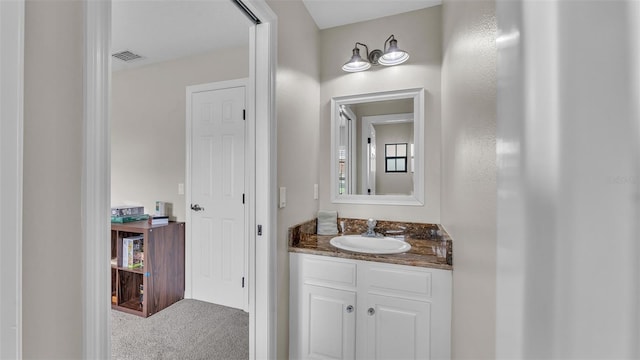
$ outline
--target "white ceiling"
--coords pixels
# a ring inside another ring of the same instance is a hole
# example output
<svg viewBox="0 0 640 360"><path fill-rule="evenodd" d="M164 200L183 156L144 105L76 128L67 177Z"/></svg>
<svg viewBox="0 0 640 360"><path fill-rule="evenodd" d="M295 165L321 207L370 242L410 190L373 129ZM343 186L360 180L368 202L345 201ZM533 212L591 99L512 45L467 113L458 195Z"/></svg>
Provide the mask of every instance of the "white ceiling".
<svg viewBox="0 0 640 360"><path fill-rule="evenodd" d="M229 0L114 0L112 7L112 53L128 50L144 58L126 63L113 57L113 71L209 52L221 48L225 48L247 44L249 39L248 30L251 24L250 20Z"/></svg>
<svg viewBox="0 0 640 360"><path fill-rule="evenodd" d="M324 29L354 23L370 20L438 5L442 4L442 0L302 0L317 25L320 29Z"/></svg>
<svg viewBox="0 0 640 360"><path fill-rule="evenodd" d="M248 43L248 32L251 22L230 0L114 0L112 8L112 53L128 50L142 56L142 59L126 62L113 58L113 70L115 71L183 57L191 56L229 47L240 46ZM442 0L302 0L318 27L322 29L368 20L415 10L441 4Z"/></svg>

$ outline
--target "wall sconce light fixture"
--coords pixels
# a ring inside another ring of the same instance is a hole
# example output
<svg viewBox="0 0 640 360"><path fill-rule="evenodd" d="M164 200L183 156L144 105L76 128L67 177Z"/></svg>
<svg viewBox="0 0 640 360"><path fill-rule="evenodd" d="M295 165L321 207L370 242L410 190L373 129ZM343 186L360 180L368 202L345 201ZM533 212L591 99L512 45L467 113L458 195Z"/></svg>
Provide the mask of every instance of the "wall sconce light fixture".
<svg viewBox="0 0 640 360"><path fill-rule="evenodd" d="M356 43L352 52L353 52L351 59L343 65L342 69L347 72L357 72L366 70L371 67L371 61L368 59L370 55L368 49L367 45L357 42ZM364 46L367 52L366 55L367 59L363 59L360 55L360 51L357 45Z"/></svg>
<svg viewBox="0 0 640 360"><path fill-rule="evenodd" d="M343 65L342 69L347 72L357 72L367 70L373 65L381 64L387 66L397 65L405 62L409 57L408 53L398 48L396 39L393 34L384 42L384 51L376 49L369 52L367 45L356 41L351 59ZM357 46L363 46L366 51L366 57L364 60L360 55L360 50Z"/></svg>

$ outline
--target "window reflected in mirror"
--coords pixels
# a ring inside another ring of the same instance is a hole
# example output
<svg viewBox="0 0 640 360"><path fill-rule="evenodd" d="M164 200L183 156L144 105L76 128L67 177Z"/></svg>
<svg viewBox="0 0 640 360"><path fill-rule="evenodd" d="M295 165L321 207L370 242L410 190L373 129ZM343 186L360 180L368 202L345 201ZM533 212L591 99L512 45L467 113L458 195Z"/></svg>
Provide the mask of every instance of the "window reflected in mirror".
<svg viewBox="0 0 640 360"><path fill-rule="evenodd" d="M407 143L403 143L401 144L385 144L385 173L407 173Z"/></svg>

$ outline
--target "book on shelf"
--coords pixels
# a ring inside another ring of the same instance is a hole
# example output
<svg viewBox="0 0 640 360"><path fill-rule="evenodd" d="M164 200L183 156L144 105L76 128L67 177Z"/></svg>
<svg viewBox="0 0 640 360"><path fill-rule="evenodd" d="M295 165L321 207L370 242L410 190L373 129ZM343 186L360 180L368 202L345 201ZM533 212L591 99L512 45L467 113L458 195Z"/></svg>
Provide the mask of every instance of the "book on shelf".
<svg viewBox="0 0 640 360"><path fill-rule="evenodd" d="M122 243L122 262L121 267L128 267L129 263L129 256L130 252L129 248L130 249L132 254L132 247L133 245L129 238L123 238ZM131 260L132 262L132 258L131 256Z"/></svg>
<svg viewBox="0 0 640 360"><path fill-rule="evenodd" d="M148 214L142 214L140 215L136 215L116 216L111 215L111 222L114 223L125 223L137 221L146 220L150 217Z"/></svg>
<svg viewBox="0 0 640 360"><path fill-rule="evenodd" d="M111 214L112 216L121 217L126 216L143 215L144 213L144 207L142 206L116 206L111 208Z"/></svg>
<svg viewBox="0 0 640 360"><path fill-rule="evenodd" d="M149 219L149 224L152 225L167 225L169 222L169 216L150 216Z"/></svg>
<svg viewBox="0 0 640 360"><path fill-rule="evenodd" d="M139 235L135 236L123 238L122 267L133 268L138 268L143 266L143 235Z"/></svg>
<svg viewBox="0 0 640 360"><path fill-rule="evenodd" d="M133 240L133 259L131 268L142 268L144 265L144 260L143 239L141 235L140 237Z"/></svg>

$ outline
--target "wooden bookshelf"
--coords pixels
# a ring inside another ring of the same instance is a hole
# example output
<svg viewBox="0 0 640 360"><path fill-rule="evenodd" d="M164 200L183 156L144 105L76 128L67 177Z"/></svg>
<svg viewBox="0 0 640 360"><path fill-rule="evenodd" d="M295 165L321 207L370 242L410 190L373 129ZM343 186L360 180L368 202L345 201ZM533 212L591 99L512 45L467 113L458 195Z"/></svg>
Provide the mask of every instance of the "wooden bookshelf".
<svg viewBox="0 0 640 360"><path fill-rule="evenodd" d="M111 263L112 287L112 308L139 316L148 317L184 298L185 280L185 224L181 222L171 222L167 225L149 225L147 221L139 221L121 224L111 223L111 258L116 260L115 264ZM143 267L137 268L129 268L122 263L123 253L123 238L137 235L143 235L143 250L144 256Z"/></svg>

